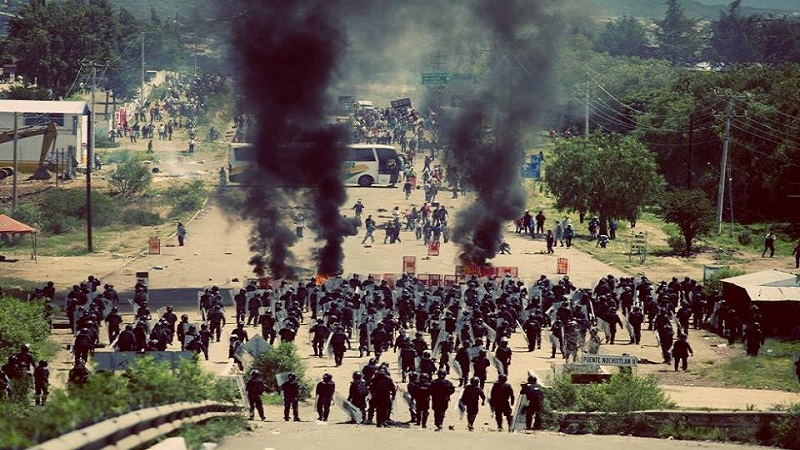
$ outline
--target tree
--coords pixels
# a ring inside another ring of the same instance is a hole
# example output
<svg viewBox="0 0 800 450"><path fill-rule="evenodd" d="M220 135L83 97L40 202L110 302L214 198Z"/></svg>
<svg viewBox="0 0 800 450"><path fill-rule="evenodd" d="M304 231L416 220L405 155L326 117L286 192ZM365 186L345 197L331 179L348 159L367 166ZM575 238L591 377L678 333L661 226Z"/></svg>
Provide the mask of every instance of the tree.
<svg viewBox="0 0 800 450"><path fill-rule="evenodd" d="M623 16L622 18L612 21L607 22L596 43L597 50L613 56L630 56L643 58L647 56L649 44L647 30L644 25L635 18L630 16Z"/></svg>
<svg viewBox="0 0 800 450"><path fill-rule="evenodd" d="M130 159L120 164L112 174L109 180L109 185L112 191L125 198L131 198L147 190L152 180L152 174L145 165L133 159Z"/></svg>
<svg viewBox="0 0 800 450"><path fill-rule="evenodd" d="M658 215L668 222L678 226L685 241L685 249L688 255L692 252L692 243L697 236L710 231L714 221L714 207L704 192L697 190L679 189L667 192L660 196L658 204Z"/></svg>
<svg viewBox="0 0 800 450"><path fill-rule="evenodd" d="M711 35L708 52L709 59L717 64L726 65L734 65L758 62L762 61L764 56L764 30L761 17L755 15L743 16L740 10L742 0L735 0L730 6L727 13L721 12L719 19L711 23Z"/></svg>
<svg viewBox="0 0 800 450"><path fill-rule="evenodd" d="M546 174L546 184L556 198L557 209L597 214L601 223L601 234L606 234L608 219L634 216L636 212L649 199L659 192L663 181L657 170L655 155L633 137L614 134L595 133L588 138L576 138L557 141L554 150L554 161L548 166Z"/></svg>
<svg viewBox="0 0 800 450"><path fill-rule="evenodd" d="M141 40L141 32L146 31L146 52L149 66L156 68L174 68L180 57L179 30L175 27L149 22L139 22L124 7L116 14L107 0L65 0L61 2L47 2L39 0L28 3L9 21L7 38L2 43L7 57L14 60L17 66L17 74L22 75L29 82L35 81L40 86L51 89L56 96L65 96L79 80L85 83L92 71L82 63L92 62L102 65L98 72L98 86L112 90L119 98L132 94L139 81L140 54L138 50Z"/></svg>
<svg viewBox="0 0 800 450"><path fill-rule="evenodd" d="M12 84L2 95L3 98L11 100L53 100L54 98L52 90L44 87L33 85L31 85L27 84Z"/></svg>
<svg viewBox="0 0 800 450"><path fill-rule="evenodd" d="M687 17L683 8L676 0L667 0L667 11L662 21L657 21L655 33L659 47L657 52L659 56L674 65L689 65L697 63L701 48L701 34L698 28L698 20Z"/></svg>

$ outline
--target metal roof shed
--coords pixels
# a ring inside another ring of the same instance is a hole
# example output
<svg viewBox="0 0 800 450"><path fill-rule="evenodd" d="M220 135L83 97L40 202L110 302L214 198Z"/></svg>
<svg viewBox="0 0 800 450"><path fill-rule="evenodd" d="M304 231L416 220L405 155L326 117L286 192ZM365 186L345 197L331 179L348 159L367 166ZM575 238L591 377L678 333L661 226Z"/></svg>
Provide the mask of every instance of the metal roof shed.
<svg viewBox="0 0 800 450"><path fill-rule="evenodd" d="M12 113L16 112L21 113L52 114L64 114L85 115L89 114L89 108L86 102L82 101L48 101L26 100L0 100L0 113Z"/></svg>
<svg viewBox="0 0 800 450"><path fill-rule="evenodd" d="M730 307L735 309L746 323L750 318L750 306L758 306L764 320L762 326L766 333L772 335L785 335L794 334L794 328L800 328L800 275L775 269L728 278L721 280L723 288L722 295Z"/></svg>

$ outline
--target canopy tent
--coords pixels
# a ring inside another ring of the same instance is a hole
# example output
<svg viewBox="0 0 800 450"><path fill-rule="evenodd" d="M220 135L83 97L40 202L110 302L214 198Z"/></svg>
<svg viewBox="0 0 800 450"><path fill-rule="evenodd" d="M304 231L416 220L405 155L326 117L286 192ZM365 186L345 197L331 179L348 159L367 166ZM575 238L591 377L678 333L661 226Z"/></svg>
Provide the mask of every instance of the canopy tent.
<svg viewBox="0 0 800 450"><path fill-rule="evenodd" d="M9 234L15 235L18 234L29 234L31 237L31 242L32 248L31 259L36 260L36 236L38 232L37 230L27 225L15 220L4 214L0 214L0 237Z"/></svg>

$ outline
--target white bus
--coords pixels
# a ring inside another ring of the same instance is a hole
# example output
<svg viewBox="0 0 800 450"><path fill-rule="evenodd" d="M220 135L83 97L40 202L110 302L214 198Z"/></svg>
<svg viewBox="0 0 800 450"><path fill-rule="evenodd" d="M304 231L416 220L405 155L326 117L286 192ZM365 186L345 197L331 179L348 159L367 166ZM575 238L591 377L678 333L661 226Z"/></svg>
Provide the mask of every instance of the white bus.
<svg viewBox="0 0 800 450"><path fill-rule="evenodd" d="M342 177L345 184L365 187L374 186L394 186L399 180L403 165L403 160L394 147L388 145L370 144L353 144L346 147L347 154L342 164ZM236 183L244 181L245 174L249 167L254 167L256 163L257 153L252 144L246 143L231 143L229 149L229 157L228 172L230 181ZM287 148L286 151L297 151L297 148Z"/></svg>

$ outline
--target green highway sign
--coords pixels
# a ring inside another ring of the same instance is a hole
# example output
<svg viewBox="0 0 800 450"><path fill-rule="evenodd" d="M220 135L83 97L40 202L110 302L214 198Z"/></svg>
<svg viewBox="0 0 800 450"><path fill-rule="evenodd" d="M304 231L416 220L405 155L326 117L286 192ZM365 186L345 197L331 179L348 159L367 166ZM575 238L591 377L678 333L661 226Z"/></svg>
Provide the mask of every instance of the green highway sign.
<svg viewBox="0 0 800 450"><path fill-rule="evenodd" d="M429 73L422 73L421 77L421 81L423 85L438 85L447 84L450 78L450 74L446 72L433 72Z"/></svg>

